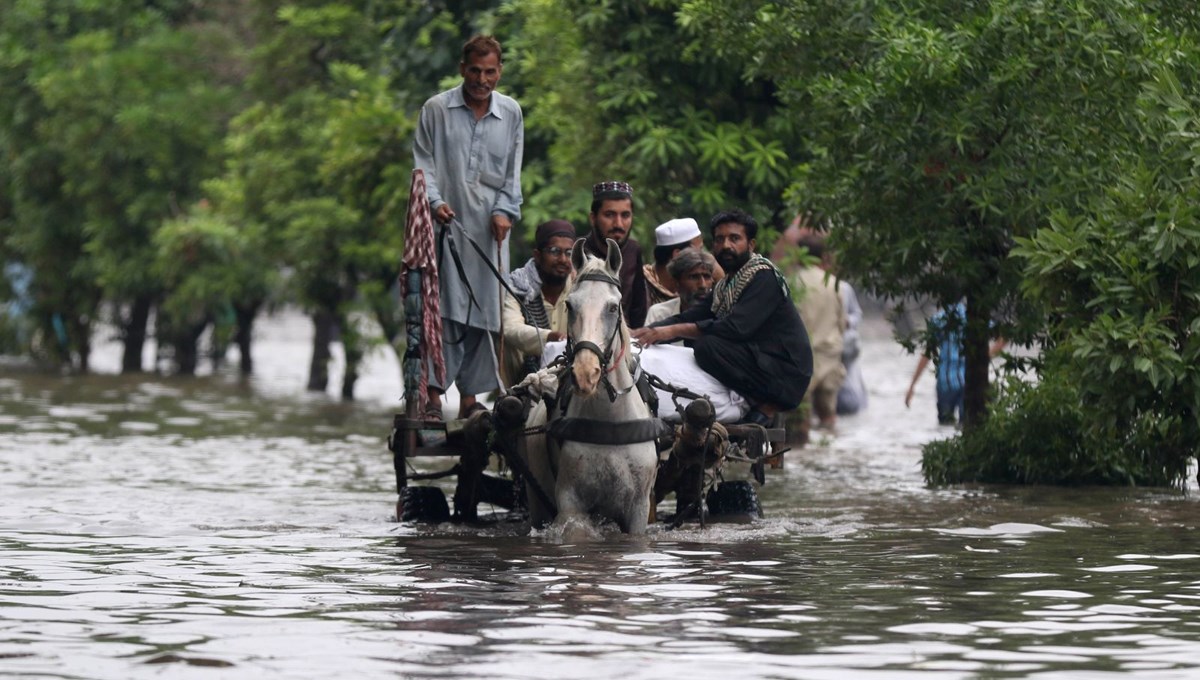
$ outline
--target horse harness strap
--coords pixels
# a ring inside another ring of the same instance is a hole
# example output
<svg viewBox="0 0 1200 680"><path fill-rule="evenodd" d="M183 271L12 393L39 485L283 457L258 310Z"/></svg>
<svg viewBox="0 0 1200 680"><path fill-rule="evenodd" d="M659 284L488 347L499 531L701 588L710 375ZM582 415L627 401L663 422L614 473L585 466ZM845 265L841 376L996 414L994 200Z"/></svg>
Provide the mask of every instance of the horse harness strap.
<svg viewBox="0 0 1200 680"><path fill-rule="evenodd" d="M476 298L460 254L454 239L449 234L452 227L457 227L466 241L479 256L480 260L485 264L502 287L516 300L524 312L528 312L527 302L517 294L481 247L468 235L463 225L457 219L453 219L444 224L438 235L437 254L437 267L439 272L443 270L442 259L443 250L448 248L458 276L467 290L469 301L466 321L465 325L469 326L472 307L482 310L481 306ZM464 337L449 344L457 344L463 341Z"/></svg>
<svg viewBox="0 0 1200 680"><path fill-rule="evenodd" d="M608 421L576 417L564 417L552 421L546 428L547 433L560 441L570 441L588 444L613 445L624 445L652 441L673 433L673 428L658 418L649 418L627 421Z"/></svg>

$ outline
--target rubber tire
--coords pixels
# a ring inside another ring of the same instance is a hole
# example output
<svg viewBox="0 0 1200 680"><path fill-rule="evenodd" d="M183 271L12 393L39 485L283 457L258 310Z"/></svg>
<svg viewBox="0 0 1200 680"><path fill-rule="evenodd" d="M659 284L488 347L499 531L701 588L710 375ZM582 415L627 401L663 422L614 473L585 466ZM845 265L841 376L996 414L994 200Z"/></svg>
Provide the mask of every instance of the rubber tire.
<svg viewBox="0 0 1200 680"><path fill-rule="evenodd" d="M449 521L450 517L449 506L444 492L439 487L425 486L411 486L401 489L400 498L403 504L403 516L399 518L401 522L416 522L437 523Z"/></svg>
<svg viewBox="0 0 1200 680"><path fill-rule="evenodd" d="M759 518L763 516L757 493L753 485L747 480L723 481L708 491L706 501L710 516L715 520L721 516L740 515Z"/></svg>

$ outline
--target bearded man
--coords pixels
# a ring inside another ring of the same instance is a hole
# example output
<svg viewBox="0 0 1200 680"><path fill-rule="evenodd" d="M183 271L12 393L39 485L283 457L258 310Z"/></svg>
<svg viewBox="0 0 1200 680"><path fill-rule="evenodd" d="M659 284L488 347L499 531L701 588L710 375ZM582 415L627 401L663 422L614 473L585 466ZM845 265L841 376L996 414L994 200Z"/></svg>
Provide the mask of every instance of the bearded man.
<svg viewBox="0 0 1200 680"><path fill-rule="evenodd" d="M629 328L638 328L644 324L648 306L648 297L641 248L637 241L630 236L633 218L633 190L628 183L621 181L606 181L594 185L589 220L591 231L585 242L585 250L597 258L606 258L608 251L607 239L612 239L619 247L622 257L622 265L619 275L622 296L621 305L625 321Z"/></svg>
<svg viewBox="0 0 1200 680"><path fill-rule="evenodd" d="M755 252L758 224L751 216L739 210L717 213L709 223L716 260L727 274L715 287L706 304L698 304L650 327L635 330L632 335L643 344L653 344L681 338L694 340L694 355L699 366L727 386L744 396L753 405L742 421L771 427L777 413L796 408L803 399L812 375L813 359L808 334L791 298L786 278L772 262Z"/></svg>

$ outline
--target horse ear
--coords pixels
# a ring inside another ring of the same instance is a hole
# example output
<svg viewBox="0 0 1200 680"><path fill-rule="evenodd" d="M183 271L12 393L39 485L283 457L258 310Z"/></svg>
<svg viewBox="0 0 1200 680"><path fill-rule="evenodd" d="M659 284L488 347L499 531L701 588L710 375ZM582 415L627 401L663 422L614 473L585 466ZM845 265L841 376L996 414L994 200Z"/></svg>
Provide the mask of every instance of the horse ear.
<svg viewBox="0 0 1200 680"><path fill-rule="evenodd" d="M584 250L585 238L578 238L572 247L571 256L571 262L576 272L581 271L585 261L585 252Z"/></svg>
<svg viewBox="0 0 1200 680"><path fill-rule="evenodd" d="M623 262L620 247L612 238L606 239L608 248L607 261L607 266L614 275L619 275Z"/></svg>

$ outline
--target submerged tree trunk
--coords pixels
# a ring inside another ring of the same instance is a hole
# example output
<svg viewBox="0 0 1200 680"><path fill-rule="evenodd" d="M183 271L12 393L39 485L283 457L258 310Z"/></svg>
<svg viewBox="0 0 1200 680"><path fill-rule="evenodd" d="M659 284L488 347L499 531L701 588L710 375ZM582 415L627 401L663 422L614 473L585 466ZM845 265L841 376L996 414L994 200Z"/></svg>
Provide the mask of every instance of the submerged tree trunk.
<svg viewBox="0 0 1200 680"><path fill-rule="evenodd" d="M322 309L315 312L312 316L314 327L313 349L307 390L312 391L325 391L328 385L329 378L328 365L331 358L330 344L333 339L336 322L335 315L328 310Z"/></svg>
<svg viewBox="0 0 1200 680"><path fill-rule="evenodd" d="M345 361L345 370L342 385L341 396L344 401L353 401L355 384L359 376L358 370L365 353L363 347L363 339L353 326L351 320L343 314L340 319L341 336Z"/></svg>
<svg viewBox="0 0 1200 680"><path fill-rule="evenodd" d="M986 417L989 382L990 358L989 354L990 332L989 325L990 313L969 296L966 305L966 326L963 330L963 356L965 368L964 398L963 405L963 429L968 430L980 426Z"/></svg>
<svg viewBox="0 0 1200 680"><path fill-rule="evenodd" d="M262 303L255 302L242 305L235 303L234 307L236 322L235 342L239 348L240 358L239 368L241 376L250 376L253 370L253 361L251 353L253 324Z"/></svg>
<svg viewBox="0 0 1200 680"><path fill-rule="evenodd" d="M122 362L122 373L128 373L143 372L142 355L147 336L147 327L152 304L151 298L147 296L139 296L133 301L128 318L124 320L122 331L124 346Z"/></svg>
<svg viewBox="0 0 1200 680"><path fill-rule="evenodd" d="M182 329L176 329L176 336L172 342L174 357L178 373L184 375L195 376L199 355L198 342L208 324L208 320L199 323L190 325Z"/></svg>

